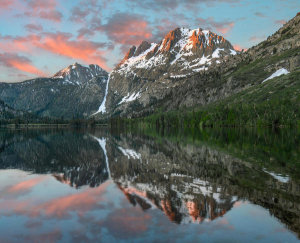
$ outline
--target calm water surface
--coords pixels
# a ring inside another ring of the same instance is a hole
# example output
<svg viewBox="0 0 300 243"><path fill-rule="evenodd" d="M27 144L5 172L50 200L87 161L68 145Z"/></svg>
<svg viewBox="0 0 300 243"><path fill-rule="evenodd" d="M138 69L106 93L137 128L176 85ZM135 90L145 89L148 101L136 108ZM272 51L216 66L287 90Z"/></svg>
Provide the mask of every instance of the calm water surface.
<svg viewBox="0 0 300 243"><path fill-rule="evenodd" d="M265 131L213 130L194 132L190 135L174 133L152 134L148 136L122 132L111 132L104 130L75 131L71 130L34 130L24 131L0 130L0 242L120 242L124 241L147 242L298 242L300 234L300 135L294 131Z"/></svg>

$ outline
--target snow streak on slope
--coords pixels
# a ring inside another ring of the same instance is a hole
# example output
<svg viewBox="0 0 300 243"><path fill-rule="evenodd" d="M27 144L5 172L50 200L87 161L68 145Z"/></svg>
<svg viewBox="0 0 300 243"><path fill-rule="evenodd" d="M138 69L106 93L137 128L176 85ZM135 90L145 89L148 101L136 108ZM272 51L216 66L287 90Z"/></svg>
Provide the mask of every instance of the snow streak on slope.
<svg viewBox="0 0 300 243"><path fill-rule="evenodd" d="M262 82L263 83L267 81L276 77L280 77L278 76L289 74L289 71L284 68L282 68L278 70L269 77Z"/></svg>
<svg viewBox="0 0 300 243"><path fill-rule="evenodd" d="M111 74L111 72L108 77L107 83L106 86L105 95L101 104L98 110L98 111L93 114L92 115L92 116L95 115L99 113L106 113L106 107L105 105L108 92L109 83Z"/></svg>
<svg viewBox="0 0 300 243"><path fill-rule="evenodd" d="M289 182L289 178L290 179L288 176L280 175L282 174L277 174L273 172L270 172L265 169L263 171L270 175L277 180L283 183L285 183Z"/></svg>
<svg viewBox="0 0 300 243"><path fill-rule="evenodd" d="M141 154L131 149L125 149L119 146L118 148L123 154L124 155L125 155L129 160L131 156L134 159L141 159Z"/></svg>

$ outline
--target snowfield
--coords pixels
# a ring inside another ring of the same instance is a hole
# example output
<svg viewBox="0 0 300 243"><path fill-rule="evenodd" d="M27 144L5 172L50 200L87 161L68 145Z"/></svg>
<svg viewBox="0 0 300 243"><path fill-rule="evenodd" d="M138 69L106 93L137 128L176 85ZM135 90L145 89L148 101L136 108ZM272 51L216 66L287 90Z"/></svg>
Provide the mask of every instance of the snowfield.
<svg viewBox="0 0 300 243"><path fill-rule="evenodd" d="M283 68L282 68L278 70L269 77L262 82L263 83L267 81L276 77L278 77L282 75L286 75L290 73L287 69Z"/></svg>

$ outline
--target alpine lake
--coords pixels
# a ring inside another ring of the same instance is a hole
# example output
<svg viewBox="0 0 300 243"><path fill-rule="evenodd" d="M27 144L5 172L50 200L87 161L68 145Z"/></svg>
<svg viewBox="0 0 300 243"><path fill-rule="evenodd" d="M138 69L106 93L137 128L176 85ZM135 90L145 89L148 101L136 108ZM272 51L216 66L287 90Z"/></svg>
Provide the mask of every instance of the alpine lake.
<svg viewBox="0 0 300 243"><path fill-rule="evenodd" d="M206 129L194 131L136 131L114 130L105 127L93 129L0 129L0 242L173 242L299 242L300 232L300 131L291 129Z"/></svg>

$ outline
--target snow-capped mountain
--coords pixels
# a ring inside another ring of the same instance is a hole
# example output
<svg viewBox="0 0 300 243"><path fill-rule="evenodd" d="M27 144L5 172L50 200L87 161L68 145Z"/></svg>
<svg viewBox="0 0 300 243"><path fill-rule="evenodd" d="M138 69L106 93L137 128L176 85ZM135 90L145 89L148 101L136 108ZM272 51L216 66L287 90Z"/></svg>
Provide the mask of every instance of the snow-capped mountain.
<svg viewBox="0 0 300 243"><path fill-rule="evenodd" d="M236 52L231 44L224 38L208 30L197 29L177 28L167 34L163 40L159 43L149 43L144 40L138 48L134 46L132 47L118 66L116 70L118 72L130 72L132 68L141 69L149 69L155 67L167 65L177 74L180 73L188 74L190 72L198 72L207 69L207 67L214 63L219 63L221 58L228 55L236 55ZM176 68L171 68L176 66Z"/></svg>
<svg viewBox="0 0 300 243"><path fill-rule="evenodd" d="M108 77L108 73L100 67L98 65L92 64L87 67L77 63L76 63L65 68L58 72L54 76L47 78L38 78L18 83L6 84L8 83L0 83L0 95L2 100L14 109L30 112L43 116L71 118L74 117L88 117L98 110L99 104L103 99L105 95L106 85Z"/></svg>
<svg viewBox="0 0 300 243"><path fill-rule="evenodd" d="M134 112L138 109L142 109L161 100L169 94L171 89L178 86L178 79L186 79L190 76L206 71L210 67L214 67L219 64L226 58L237 54L230 42L223 37L208 30L198 29L176 28L168 33L159 43L150 43L143 41L138 47L133 46L115 69L111 72L108 87L107 97L105 97L105 109L103 102L99 109L99 113L112 113L124 115Z"/></svg>
<svg viewBox="0 0 300 243"><path fill-rule="evenodd" d="M67 83L75 84L79 85L87 82L93 78L99 76L107 76L107 72L97 65L93 64L91 64L88 66L84 66L80 64L76 63L74 63L66 68L61 70L55 74L52 78L57 78L62 79Z"/></svg>

